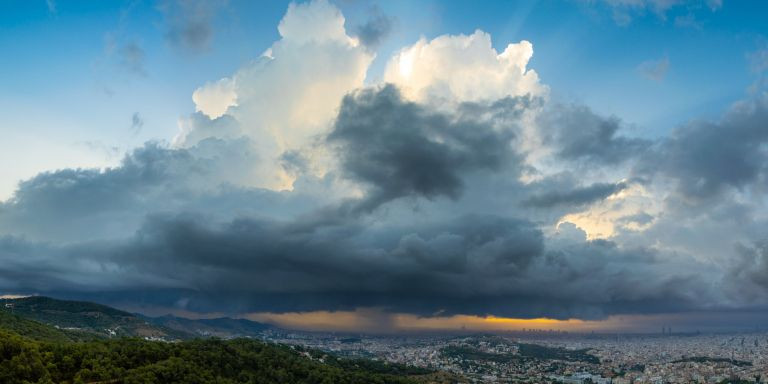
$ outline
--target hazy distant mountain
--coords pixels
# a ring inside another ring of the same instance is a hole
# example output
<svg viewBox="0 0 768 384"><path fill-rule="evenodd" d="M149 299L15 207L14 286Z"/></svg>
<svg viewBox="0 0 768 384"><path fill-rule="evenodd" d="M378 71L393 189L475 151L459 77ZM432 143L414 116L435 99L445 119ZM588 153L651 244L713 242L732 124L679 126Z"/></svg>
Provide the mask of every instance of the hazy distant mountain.
<svg viewBox="0 0 768 384"><path fill-rule="evenodd" d="M240 337L255 337L260 335L264 331L270 329L277 329L270 325L256 322L245 319L222 318L206 319L190 319L178 317L171 315L157 317L144 317L149 323L183 333L191 334L200 337L219 337L223 338Z"/></svg>

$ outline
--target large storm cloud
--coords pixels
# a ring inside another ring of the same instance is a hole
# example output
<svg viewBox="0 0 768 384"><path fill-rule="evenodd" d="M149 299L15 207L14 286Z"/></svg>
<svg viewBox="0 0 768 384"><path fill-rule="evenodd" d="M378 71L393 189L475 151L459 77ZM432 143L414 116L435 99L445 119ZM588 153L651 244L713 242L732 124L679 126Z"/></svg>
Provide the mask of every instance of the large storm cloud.
<svg viewBox="0 0 768 384"><path fill-rule="evenodd" d="M173 144L148 143L127 153L119 166L103 169L64 169L43 173L21 182L12 198L0 203L0 290L96 299L108 303L144 304L203 312L292 312L377 308L389 313L600 319L610 315L734 309L764 310L768 306L765 238L768 161L768 97L759 94L736 104L717 121L694 120L657 139L633 137L619 118L604 116L579 103L553 101L535 71L527 67L534 48L528 41L510 44L499 54L485 32L420 40L398 52L386 64L384 83L366 85L365 77L381 34L389 27L381 20L349 36L340 11L324 0L291 6L279 26L280 38L265 54L228 77L208 82L192 95L197 111L184 119ZM211 42L210 33L191 31L180 17L173 33L177 42L203 48ZM488 75L479 80L467 75L475 72ZM191 17L195 25L209 20Z"/></svg>
<svg viewBox="0 0 768 384"><path fill-rule="evenodd" d="M493 123L499 111L490 107L484 109L491 115L481 120L477 113L464 113L464 108L459 108L459 113L451 115L432 111L415 103L404 101L395 86L388 85L379 90L364 90L345 98L332 132L328 137L331 143L340 143L342 169L349 177L369 185L371 189L362 208L373 208L388 200L413 194L431 198L442 196L456 198L461 194L463 187L462 174L478 171L494 171L507 166L514 166L517 161L512 142L514 138L513 127L507 126L499 127ZM501 112L515 111L515 105L503 105Z"/></svg>
<svg viewBox="0 0 768 384"><path fill-rule="evenodd" d="M353 223L297 229L294 223L269 220L241 219L218 225L206 225L199 215L161 216L149 217L135 235L125 240L53 247L6 237L0 251L5 259L17 255L16 263L2 267L2 282L41 292L61 291L121 300L144 291L164 292L151 298L135 299L147 304L172 306L179 298L186 298L187 309L203 311L295 311L352 309L360 307L381 307L391 311L429 315L434 313L571 318L599 318L613 313L658 311L699 306L705 284L693 270L682 273L648 249L623 250L608 241L573 244L556 251L545 251L543 235L531 222L495 216L460 216L449 222L425 226L384 227L373 230ZM669 272L659 274L656 268L668 266ZM33 268L43 260L47 260L45 268Z"/></svg>

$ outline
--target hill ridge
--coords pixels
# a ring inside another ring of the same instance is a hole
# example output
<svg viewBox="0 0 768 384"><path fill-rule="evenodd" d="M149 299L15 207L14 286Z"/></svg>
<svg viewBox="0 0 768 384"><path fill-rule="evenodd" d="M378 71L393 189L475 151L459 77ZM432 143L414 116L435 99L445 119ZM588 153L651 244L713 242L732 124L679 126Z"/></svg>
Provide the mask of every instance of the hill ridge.
<svg viewBox="0 0 768 384"><path fill-rule="evenodd" d="M22 318L51 326L63 330L88 333L93 336L106 338L126 336L168 340L207 337L231 338L236 337L260 337L263 331L277 328L269 324L257 322L242 318L225 317L194 319L170 314L154 317L148 316L138 313L132 313L102 304L86 301L64 300L46 296L29 296L20 298L5 298L0 301L0 311L10 312Z"/></svg>

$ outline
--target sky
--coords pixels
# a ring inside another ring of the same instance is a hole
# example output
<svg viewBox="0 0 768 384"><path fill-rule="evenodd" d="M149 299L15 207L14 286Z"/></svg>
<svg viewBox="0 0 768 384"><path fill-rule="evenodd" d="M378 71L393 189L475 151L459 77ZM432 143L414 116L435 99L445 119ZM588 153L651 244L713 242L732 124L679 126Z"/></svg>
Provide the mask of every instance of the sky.
<svg viewBox="0 0 768 384"><path fill-rule="evenodd" d="M294 328L383 332L456 329L501 330L532 328L595 331L655 331L666 325L681 330L753 329L768 318L768 6L762 2L717 0L409 1L315 0L298 2L221 0L21 1L0 1L0 192L0 295L39 294L96 301L147 314L244 317Z"/></svg>

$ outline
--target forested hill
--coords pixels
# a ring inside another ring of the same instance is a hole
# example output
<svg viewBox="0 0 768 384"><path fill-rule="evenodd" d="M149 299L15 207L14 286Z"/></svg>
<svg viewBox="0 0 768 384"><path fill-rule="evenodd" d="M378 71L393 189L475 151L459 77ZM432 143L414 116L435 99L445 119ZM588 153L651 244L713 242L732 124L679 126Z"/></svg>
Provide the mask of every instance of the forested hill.
<svg viewBox="0 0 768 384"><path fill-rule="evenodd" d="M150 341L133 338L110 339L87 342L55 342L37 341L0 329L0 384L102 383L138 384L161 383L165 384L289 383L429 383L423 370L369 361L344 360L300 348L269 344L250 339L240 339L225 341L214 339L202 339L173 343Z"/></svg>
<svg viewBox="0 0 768 384"><path fill-rule="evenodd" d="M9 312L21 317L54 326L60 329L90 334L96 337L119 337L128 336L170 338L183 338L185 335L163 327L150 324L143 319L130 313L100 304L88 302L60 300L42 296L32 296L18 299L3 299L0 311Z"/></svg>
<svg viewBox="0 0 768 384"><path fill-rule="evenodd" d="M0 299L0 312L11 313L24 318L51 325L63 330L89 334L93 337L131 337L154 338L167 340L190 339L198 337L211 337L230 338L247 336L258 337L263 331L274 328L273 326L244 319L221 318L209 319L189 319L172 316L150 317L130 313L107 306L89 302L62 300L40 296L32 296L18 299Z"/></svg>
<svg viewBox="0 0 768 384"><path fill-rule="evenodd" d="M212 338L170 342L145 340L137 337L118 337L106 338L87 331L81 326L76 330L69 330L20 316L34 314L36 318L49 321L63 319L75 320L73 313L93 320L92 327L102 326L105 319L141 319L125 312L91 303L66 302L45 298L31 300L13 301L13 307L0 306L0 384L82 384L86 383L99 384L161 384L308 383L432 383L454 382L441 374L418 368L369 360L354 360L338 358L320 351L293 346L276 345L252 339L223 340ZM244 332L257 325L237 320L226 319L207 322L214 326L234 328L245 327Z"/></svg>
<svg viewBox="0 0 768 384"><path fill-rule="evenodd" d="M73 341L91 339L90 335L83 333L58 329L51 326L4 311L0 311L0 329L13 332L24 335L30 339L48 341Z"/></svg>

